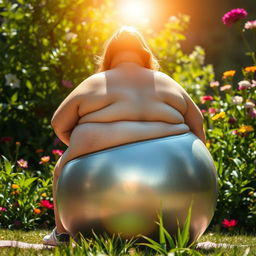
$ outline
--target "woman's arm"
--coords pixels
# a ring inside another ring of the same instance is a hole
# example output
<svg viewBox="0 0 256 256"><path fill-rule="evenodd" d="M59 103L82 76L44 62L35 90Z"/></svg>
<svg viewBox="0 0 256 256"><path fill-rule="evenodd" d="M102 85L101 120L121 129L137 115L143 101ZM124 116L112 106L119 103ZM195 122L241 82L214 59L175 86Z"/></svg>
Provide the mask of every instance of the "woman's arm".
<svg viewBox="0 0 256 256"><path fill-rule="evenodd" d="M187 105L187 110L185 114L184 115L185 124L187 124L192 132L205 144L206 144L206 138L204 129L203 125L204 119L204 117L199 108L195 103L193 100L186 91L181 85L171 78L172 82L180 91L186 101Z"/></svg>
<svg viewBox="0 0 256 256"><path fill-rule="evenodd" d="M78 111L80 103L80 95L81 87L85 86L84 81L73 90L63 101L59 106L56 111L55 111L51 120L51 124L56 134L60 140L68 146L69 146L69 142L72 131L77 124L79 120L79 116Z"/></svg>

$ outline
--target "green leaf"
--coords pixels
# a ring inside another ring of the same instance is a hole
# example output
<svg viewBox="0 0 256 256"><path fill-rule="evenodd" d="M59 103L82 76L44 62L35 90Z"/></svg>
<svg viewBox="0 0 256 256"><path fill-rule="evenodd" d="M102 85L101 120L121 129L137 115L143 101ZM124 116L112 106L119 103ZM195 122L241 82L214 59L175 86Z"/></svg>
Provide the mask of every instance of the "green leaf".
<svg viewBox="0 0 256 256"><path fill-rule="evenodd" d="M25 183L24 181L24 186L27 187L33 182L37 179L37 177L33 177L33 178L26 179Z"/></svg>
<svg viewBox="0 0 256 256"><path fill-rule="evenodd" d="M28 80L27 79L25 86L26 84L26 87L30 90L33 88L32 83Z"/></svg>
<svg viewBox="0 0 256 256"><path fill-rule="evenodd" d="M15 103L17 101L18 97L18 92L16 92L12 95L11 99L11 103Z"/></svg>

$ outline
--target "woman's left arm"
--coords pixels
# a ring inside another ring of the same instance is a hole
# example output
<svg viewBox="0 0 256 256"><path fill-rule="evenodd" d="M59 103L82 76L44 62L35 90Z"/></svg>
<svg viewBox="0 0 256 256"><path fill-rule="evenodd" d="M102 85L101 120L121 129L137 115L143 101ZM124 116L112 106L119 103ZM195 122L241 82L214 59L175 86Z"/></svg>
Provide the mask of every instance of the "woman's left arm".
<svg viewBox="0 0 256 256"><path fill-rule="evenodd" d="M51 120L51 124L56 134L60 140L68 146L69 146L69 142L72 131L78 122L79 118L78 110L79 108L80 103L79 98L78 88L76 88L69 94L59 106L56 111L55 111Z"/></svg>

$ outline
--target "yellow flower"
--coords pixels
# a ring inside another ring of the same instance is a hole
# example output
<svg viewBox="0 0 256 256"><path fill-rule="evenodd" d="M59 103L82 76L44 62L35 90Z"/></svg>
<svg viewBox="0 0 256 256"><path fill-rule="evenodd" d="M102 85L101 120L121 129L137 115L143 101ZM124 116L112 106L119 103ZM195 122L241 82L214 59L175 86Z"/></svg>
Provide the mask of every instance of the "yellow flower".
<svg viewBox="0 0 256 256"><path fill-rule="evenodd" d="M255 72L256 70L256 66L247 66L249 67L245 67L244 70L247 72Z"/></svg>
<svg viewBox="0 0 256 256"><path fill-rule="evenodd" d="M41 212L42 211L38 208L36 208L33 210L35 214L40 214Z"/></svg>
<svg viewBox="0 0 256 256"><path fill-rule="evenodd" d="M210 119L215 120L216 120L220 118L224 118L225 116L225 112L221 112L215 115Z"/></svg>
<svg viewBox="0 0 256 256"><path fill-rule="evenodd" d="M244 125L240 127L237 131L241 133L244 133L249 132L254 130L254 128L250 125Z"/></svg>
<svg viewBox="0 0 256 256"><path fill-rule="evenodd" d="M16 184L12 184L12 189L18 189L20 187Z"/></svg>
<svg viewBox="0 0 256 256"><path fill-rule="evenodd" d="M235 75L236 71L234 70L228 70L230 71L225 71L223 74L223 78L229 77L233 77Z"/></svg>
<svg viewBox="0 0 256 256"><path fill-rule="evenodd" d="M47 196L46 193L42 193L41 195L42 197L46 197Z"/></svg>

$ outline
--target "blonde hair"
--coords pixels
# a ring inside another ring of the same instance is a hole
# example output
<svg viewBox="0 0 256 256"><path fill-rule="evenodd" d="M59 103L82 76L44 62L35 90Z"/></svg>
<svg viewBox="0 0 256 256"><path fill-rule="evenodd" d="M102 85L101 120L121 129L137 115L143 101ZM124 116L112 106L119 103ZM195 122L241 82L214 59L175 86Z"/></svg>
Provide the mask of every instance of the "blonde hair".
<svg viewBox="0 0 256 256"><path fill-rule="evenodd" d="M154 70L159 70L159 64L152 52L146 43L143 37L135 28L128 26L123 26L112 35L106 42L104 47L102 56L98 56L96 60L97 64L98 64L98 68L97 72L102 72L111 69L111 64L112 60L116 53L123 51L133 51L139 54L143 61L145 69L146 68Z"/></svg>

